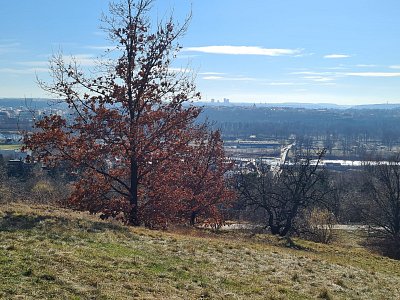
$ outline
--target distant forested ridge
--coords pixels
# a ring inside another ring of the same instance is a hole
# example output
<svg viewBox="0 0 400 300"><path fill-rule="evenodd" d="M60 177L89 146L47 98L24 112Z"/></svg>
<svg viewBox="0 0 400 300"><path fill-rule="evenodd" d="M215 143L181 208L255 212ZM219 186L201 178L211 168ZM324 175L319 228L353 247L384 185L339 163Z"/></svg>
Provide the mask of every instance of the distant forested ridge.
<svg viewBox="0 0 400 300"><path fill-rule="evenodd" d="M250 106L246 107L228 106L212 107L206 106L203 111L202 118L207 119L216 127L221 129L225 139L234 138L246 138L251 135L255 135L259 138L265 138L286 139L293 135L297 137L310 137L317 140L333 140L345 142L359 142L378 141L390 147L400 142L400 108L388 109L317 109L266 107L258 107Z"/></svg>
<svg viewBox="0 0 400 300"><path fill-rule="evenodd" d="M14 109L18 108L31 109L40 109L57 106L64 107L59 101L55 99L39 98L0 98L0 108L12 108Z"/></svg>

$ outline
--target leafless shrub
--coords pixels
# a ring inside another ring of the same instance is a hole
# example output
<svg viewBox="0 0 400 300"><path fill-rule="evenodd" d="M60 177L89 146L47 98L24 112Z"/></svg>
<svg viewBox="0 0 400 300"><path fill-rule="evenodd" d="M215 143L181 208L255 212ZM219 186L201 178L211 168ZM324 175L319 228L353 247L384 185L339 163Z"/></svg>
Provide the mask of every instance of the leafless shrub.
<svg viewBox="0 0 400 300"><path fill-rule="evenodd" d="M334 237L334 226L337 224L336 219L333 213L326 209L317 208L313 208L312 210L304 212L301 218L297 222L297 230L300 236L315 242L322 243L326 244L332 241Z"/></svg>
<svg viewBox="0 0 400 300"><path fill-rule="evenodd" d="M39 168L37 168L30 172L28 177L19 177L7 176L7 173L0 178L0 202L4 203L15 202L17 201L29 203L42 204L63 205L70 193L70 188L68 183L64 178L57 176L51 176Z"/></svg>

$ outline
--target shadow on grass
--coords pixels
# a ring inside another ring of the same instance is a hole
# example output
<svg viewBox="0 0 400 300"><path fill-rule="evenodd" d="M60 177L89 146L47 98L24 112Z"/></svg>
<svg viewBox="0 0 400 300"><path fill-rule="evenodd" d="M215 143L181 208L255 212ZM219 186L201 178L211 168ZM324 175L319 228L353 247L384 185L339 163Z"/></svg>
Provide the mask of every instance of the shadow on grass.
<svg viewBox="0 0 400 300"><path fill-rule="evenodd" d="M86 230L89 232L103 232L111 230L112 231L125 232L125 233L129 232L128 228L117 224L101 222L90 222L92 223L88 224L90 226L86 226Z"/></svg>
<svg viewBox="0 0 400 300"><path fill-rule="evenodd" d="M129 232L128 228L117 224L84 220L73 220L68 218L55 216L27 215L21 215L6 211L4 216L0 218L0 231L6 231L10 232L22 230L30 230L44 226L48 227L49 226L53 227L59 230L66 230L74 228L86 232L92 233L110 231L116 231L125 233Z"/></svg>
<svg viewBox="0 0 400 300"><path fill-rule="evenodd" d="M400 260L400 238L396 239L391 237L384 236L382 236L377 237L370 237L363 242L362 245L368 249L387 257L398 260Z"/></svg>
<svg viewBox="0 0 400 300"><path fill-rule="evenodd" d="M4 216L0 219L0 231L10 231L25 230L29 230L34 228L38 226L38 223L39 225L41 221L51 218L49 217L44 216L26 215L16 215L11 212L6 212Z"/></svg>

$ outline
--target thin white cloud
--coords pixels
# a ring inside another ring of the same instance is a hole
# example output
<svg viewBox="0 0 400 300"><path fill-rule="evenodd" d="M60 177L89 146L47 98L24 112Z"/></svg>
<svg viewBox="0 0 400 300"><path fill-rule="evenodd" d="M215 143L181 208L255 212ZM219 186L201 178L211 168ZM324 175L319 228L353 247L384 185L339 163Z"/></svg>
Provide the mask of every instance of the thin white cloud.
<svg viewBox="0 0 400 300"><path fill-rule="evenodd" d="M94 54L77 54L75 55L62 55L62 58L65 64L72 64L76 63L80 66L96 66L100 64L98 63L105 62L106 60L98 57ZM49 66L49 60L50 62L52 55L50 54L46 54L48 55L41 55L44 57L48 58L47 60L27 61L22 61L16 63L19 65L35 67L45 67Z"/></svg>
<svg viewBox="0 0 400 300"><path fill-rule="evenodd" d="M201 72L197 74L201 75L224 75L227 73L215 72Z"/></svg>
<svg viewBox="0 0 400 300"><path fill-rule="evenodd" d="M62 58L65 64L72 64L76 63L80 66L85 67L95 66L99 65L99 63L107 61L104 59L98 58L96 55L92 54L78 54L76 55L62 55ZM16 62L17 65L35 68L38 69L46 67L48 67L50 63L52 55L51 54L43 55L43 57L48 57L48 60L25 61L22 61Z"/></svg>
<svg viewBox="0 0 400 300"><path fill-rule="evenodd" d="M296 72L292 72L289 74L298 75L319 75L320 73L321 72L305 71L300 71Z"/></svg>
<svg viewBox="0 0 400 300"><path fill-rule="evenodd" d="M344 73L344 75L350 76L367 77L400 77L400 73L396 72L352 72L348 73Z"/></svg>
<svg viewBox="0 0 400 300"><path fill-rule="evenodd" d="M328 54L330 55L325 55L324 58L329 59L335 59L348 58L352 56L345 54Z"/></svg>
<svg viewBox="0 0 400 300"><path fill-rule="evenodd" d="M302 78L307 79L317 82L327 82L332 81L335 79L331 77L315 76L306 76Z"/></svg>
<svg viewBox="0 0 400 300"><path fill-rule="evenodd" d="M294 57L307 57L315 55L315 53L301 53L294 55ZM299 48L299 52L303 51L302 49L300 50Z"/></svg>
<svg viewBox="0 0 400 300"><path fill-rule="evenodd" d="M267 85L274 86L290 86L295 84L291 82L269 82L271 83L267 83Z"/></svg>
<svg viewBox="0 0 400 300"><path fill-rule="evenodd" d="M292 72L289 74L298 75L304 75L319 76L317 77L324 76L334 76L338 74L337 72L325 72L307 71L301 71L299 72Z"/></svg>
<svg viewBox="0 0 400 300"><path fill-rule="evenodd" d="M367 68L377 67L377 65L373 64L357 64L356 67Z"/></svg>
<svg viewBox="0 0 400 300"><path fill-rule="evenodd" d="M306 85L306 83L302 83L288 82L268 82L270 83L266 83L266 85L273 86L293 86Z"/></svg>
<svg viewBox="0 0 400 300"><path fill-rule="evenodd" d="M204 46L202 47L192 47L184 48L183 51L189 51L207 53L216 54L239 55L251 55L272 56L297 55L302 51L298 49L283 49L265 48L253 46Z"/></svg>
<svg viewBox="0 0 400 300"><path fill-rule="evenodd" d="M87 49L99 50L104 51L110 50L111 51L117 49L117 47L115 46L106 46L108 45L100 46L96 46L90 45L85 47Z"/></svg>
<svg viewBox="0 0 400 300"><path fill-rule="evenodd" d="M69 56L63 55L63 59L66 64L75 63L75 62L80 66L88 66L86 67L93 66L98 66L101 61L103 61L95 56L96 55L90 54L76 54L78 55Z"/></svg>
<svg viewBox="0 0 400 300"><path fill-rule="evenodd" d="M329 70L344 70L349 69L347 67L343 66L339 66L335 67L331 67L327 68Z"/></svg>
<svg viewBox="0 0 400 300"><path fill-rule="evenodd" d="M232 81L254 81L258 80L256 78L246 77L232 77L214 76L205 76L201 78L204 80L215 80Z"/></svg>
<svg viewBox="0 0 400 300"><path fill-rule="evenodd" d="M388 68L395 69L400 69L400 65L392 65Z"/></svg>
<svg viewBox="0 0 400 300"><path fill-rule="evenodd" d="M167 69L171 72L176 73L190 73L194 71L188 68L176 68L172 67L172 68Z"/></svg>
<svg viewBox="0 0 400 300"><path fill-rule="evenodd" d="M49 65L49 61L21 61L16 63L18 64L18 65L34 67L45 67Z"/></svg>
<svg viewBox="0 0 400 300"><path fill-rule="evenodd" d="M8 74L19 75L31 74L48 72L48 69L46 68L28 68L24 69L10 68L0 68L0 73L4 73Z"/></svg>
<svg viewBox="0 0 400 300"><path fill-rule="evenodd" d="M200 56L198 55L193 54L191 55L184 55L180 54L176 56L176 59L190 59Z"/></svg>
<svg viewBox="0 0 400 300"><path fill-rule="evenodd" d="M225 78L221 76L205 76L203 77L202 78L202 79L207 80L224 80Z"/></svg>
<svg viewBox="0 0 400 300"><path fill-rule="evenodd" d="M17 42L14 42L10 43L0 43L0 49L11 48L15 48L20 46L21 44Z"/></svg>
<svg viewBox="0 0 400 300"><path fill-rule="evenodd" d="M9 52L14 52L19 48L21 44L17 42L13 42L3 43L0 42L0 54L11 53Z"/></svg>
<svg viewBox="0 0 400 300"><path fill-rule="evenodd" d="M333 81L338 78L351 76L358 77L400 77L400 72L324 72L304 71L299 72L292 72L289 74L296 75L304 75L302 78L319 82L326 82ZM400 70L400 65L399 68Z"/></svg>

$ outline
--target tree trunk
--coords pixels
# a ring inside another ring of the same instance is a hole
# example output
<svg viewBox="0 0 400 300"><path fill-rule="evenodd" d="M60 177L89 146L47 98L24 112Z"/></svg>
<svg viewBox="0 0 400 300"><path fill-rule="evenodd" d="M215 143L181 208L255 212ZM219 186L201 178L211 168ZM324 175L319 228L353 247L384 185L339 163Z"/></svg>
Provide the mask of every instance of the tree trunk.
<svg viewBox="0 0 400 300"><path fill-rule="evenodd" d="M292 227L291 223L293 222L289 221L291 222L287 223L283 229L279 234L279 235L283 237L286 236Z"/></svg>
<svg viewBox="0 0 400 300"><path fill-rule="evenodd" d="M270 230L272 235L280 235L280 228L277 226L270 226Z"/></svg>
<svg viewBox="0 0 400 300"><path fill-rule="evenodd" d="M131 164L130 169L131 169L130 188L130 197L129 202L130 200L131 209L129 215L129 224L135 226L139 226L140 224L138 216L138 166L136 161L133 157L131 160Z"/></svg>
<svg viewBox="0 0 400 300"><path fill-rule="evenodd" d="M279 225L275 225L274 222L274 217L271 212L268 220L268 224L270 228L270 230L272 235L276 235L280 234L280 227Z"/></svg>
<svg viewBox="0 0 400 300"><path fill-rule="evenodd" d="M190 226L194 226L196 221L197 213L198 212L194 211L191 213L190 220Z"/></svg>
<svg viewBox="0 0 400 300"><path fill-rule="evenodd" d="M282 237L287 235L292 228L293 224L293 221L297 214L298 210L298 205L295 205L292 209L292 210L288 216L287 215L286 223L283 229L280 234ZM299 200L297 199L293 201L296 203L299 203Z"/></svg>

